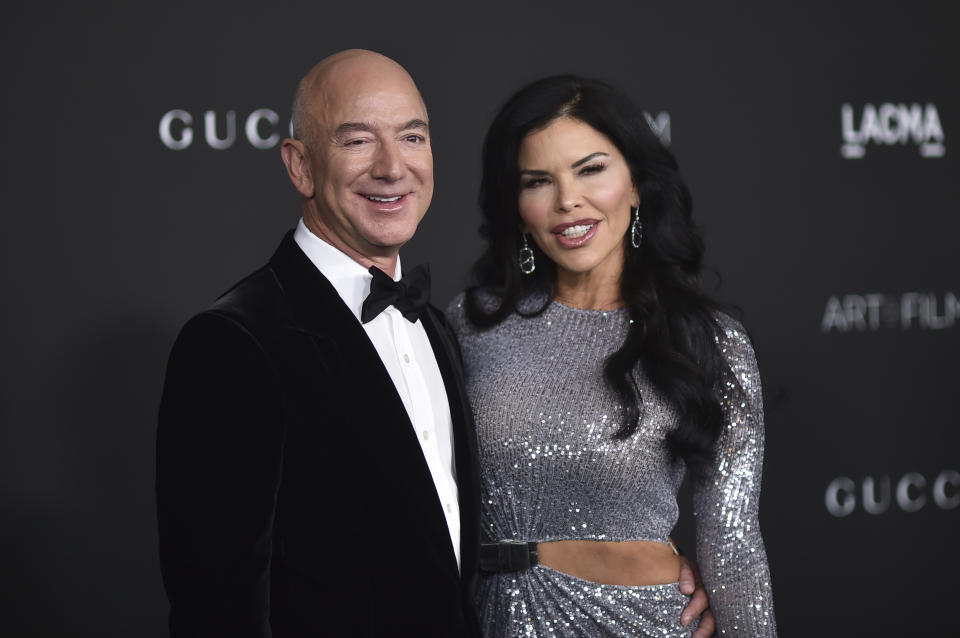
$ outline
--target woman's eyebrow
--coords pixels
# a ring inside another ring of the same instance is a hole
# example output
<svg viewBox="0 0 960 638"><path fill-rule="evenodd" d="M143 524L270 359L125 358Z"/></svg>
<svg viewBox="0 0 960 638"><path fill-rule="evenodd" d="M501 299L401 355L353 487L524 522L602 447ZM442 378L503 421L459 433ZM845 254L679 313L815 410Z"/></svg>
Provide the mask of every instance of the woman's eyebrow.
<svg viewBox="0 0 960 638"><path fill-rule="evenodd" d="M599 156L606 156L609 154L602 152L596 152L590 154L583 158L575 162L571 166L572 168L576 168L589 161Z"/></svg>

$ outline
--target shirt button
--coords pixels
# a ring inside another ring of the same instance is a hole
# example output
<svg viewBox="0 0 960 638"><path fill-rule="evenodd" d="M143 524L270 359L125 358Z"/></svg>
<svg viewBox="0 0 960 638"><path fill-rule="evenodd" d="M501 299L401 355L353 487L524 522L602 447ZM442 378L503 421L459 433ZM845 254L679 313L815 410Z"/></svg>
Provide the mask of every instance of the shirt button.
<svg viewBox="0 0 960 638"><path fill-rule="evenodd" d="M410 363L410 359L408 354L404 354L403 357L404 362L408 364Z"/></svg>
<svg viewBox="0 0 960 638"><path fill-rule="evenodd" d="M447 503L446 506L446 510L448 514L452 513L452 505L449 503Z"/></svg>
<svg viewBox="0 0 960 638"><path fill-rule="evenodd" d="M429 440L429 432L428 430L424 430L422 434L424 440Z"/></svg>

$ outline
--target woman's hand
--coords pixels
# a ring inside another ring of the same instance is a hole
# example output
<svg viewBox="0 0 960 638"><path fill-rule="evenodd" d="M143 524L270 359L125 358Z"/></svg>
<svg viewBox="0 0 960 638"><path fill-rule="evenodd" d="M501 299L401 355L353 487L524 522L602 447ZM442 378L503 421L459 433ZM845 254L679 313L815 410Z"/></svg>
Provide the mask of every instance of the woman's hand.
<svg viewBox="0 0 960 638"><path fill-rule="evenodd" d="M681 625L686 626L699 616L700 620L699 626L692 638L709 638L714 634L715 622L713 614L709 608L709 602L699 572L694 564L685 557L679 555L680 563L679 588L681 592L687 595L692 595L690 602L683 611L681 617Z"/></svg>

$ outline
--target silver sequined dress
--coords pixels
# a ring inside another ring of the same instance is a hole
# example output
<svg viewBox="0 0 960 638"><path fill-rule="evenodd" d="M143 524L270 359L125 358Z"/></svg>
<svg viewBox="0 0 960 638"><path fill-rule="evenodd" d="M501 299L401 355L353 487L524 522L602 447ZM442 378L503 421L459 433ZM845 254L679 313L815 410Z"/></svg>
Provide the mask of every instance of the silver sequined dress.
<svg viewBox="0 0 960 638"><path fill-rule="evenodd" d="M479 442L483 541L518 540L539 542L571 539L667 541L678 517L677 492L685 472L684 463L671 460L664 437L676 424L676 411L653 386L640 366L634 374L643 399L641 423L633 436L620 442L612 438L624 414L615 394L602 380L604 360L622 344L629 324L628 311L579 310L553 301L541 315L529 319L514 314L494 328L480 332L466 320L462 294L451 303L447 313L462 348L469 397L474 411ZM776 634L768 566L757 518L764 434L760 382L752 347L740 324L721 314L722 349L735 378L725 378L720 391L726 422L718 442L716 462L705 479L694 485L698 561L721 636L772 636ZM680 612L688 601L675 584L633 587L592 583L540 565L522 572L482 574L477 585L477 604L485 635L494 638L513 636L689 636L694 628L679 626Z"/></svg>

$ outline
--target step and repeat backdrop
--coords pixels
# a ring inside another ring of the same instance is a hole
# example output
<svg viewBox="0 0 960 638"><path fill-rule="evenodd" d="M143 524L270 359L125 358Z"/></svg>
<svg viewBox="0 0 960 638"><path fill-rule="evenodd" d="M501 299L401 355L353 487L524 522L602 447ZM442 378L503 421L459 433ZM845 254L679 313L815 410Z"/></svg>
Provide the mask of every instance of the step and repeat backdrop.
<svg viewBox="0 0 960 638"><path fill-rule="evenodd" d="M566 71L598 77L621 87L645 110L649 124L676 153L695 200L695 215L707 241L708 285L720 299L738 305L755 340L765 386L768 439L761 509L781 636L959 635L960 619L949 610L960 579L960 424L958 418L960 331L960 159L960 10L952 3L811 3L790 7L759 3L554 2L550 3L260 3L244 1L214 5L66 3L11 9L3 25L3 355L0 359L0 488L4 565L0 572L0 636L164 636L166 607L157 562L153 488L155 419L167 353L181 324L236 280L265 261L300 210L279 158L279 142L288 135L292 92L299 76L327 54L350 46L376 49L400 61L416 79L430 111L437 186L435 199L414 241L402 252L405 263L431 262L434 276L433 302L442 307L465 285L469 265L479 252L477 197L480 143L495 110L514 89L538 77ZM675 535L692 552L692 526L685 516Z"/></svg>

